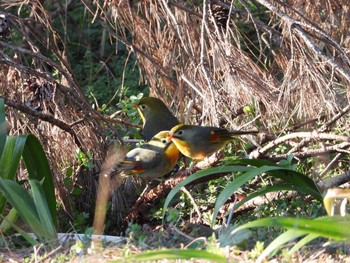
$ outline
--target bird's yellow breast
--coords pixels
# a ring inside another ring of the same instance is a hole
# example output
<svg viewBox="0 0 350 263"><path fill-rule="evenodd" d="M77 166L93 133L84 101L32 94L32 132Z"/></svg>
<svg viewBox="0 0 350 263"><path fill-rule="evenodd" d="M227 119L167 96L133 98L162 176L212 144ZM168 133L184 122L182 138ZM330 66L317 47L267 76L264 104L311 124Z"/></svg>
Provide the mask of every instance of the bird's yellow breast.
<svg viewBox="0 0 350 263"><path fill-rule="evenodd" d="M172 166L173 166L177 163L179 156L179 151L177 147L176 147L174 143L170 143L172 144L166 149L165 154L170 162L168 163Z"/></svg>

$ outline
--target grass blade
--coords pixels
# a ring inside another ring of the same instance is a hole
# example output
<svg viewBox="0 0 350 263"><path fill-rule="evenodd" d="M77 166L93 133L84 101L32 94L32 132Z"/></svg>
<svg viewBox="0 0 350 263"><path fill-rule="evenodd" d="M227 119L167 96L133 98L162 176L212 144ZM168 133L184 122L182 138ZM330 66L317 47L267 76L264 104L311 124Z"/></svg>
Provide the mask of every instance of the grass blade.
<svg viewBox="0 0 350 263"><path fill-rule="evenodd" d="M38 212L38 214L42 228L45 233L46 242L48 240L52 240L57 239L57 235L55 226L52 219L51 215L43 190L43 188L39 181L35 180L31 179L33 180L29 180L30 186L31 184L32 193L35 205Z"/></svg>
<svg viewBox="0 0 350 263"><path fill-rule="evenodd" d="M331 238L342 241L350 240L350 231L343 231L346 229L350 229L350 216L340 217L342 216L332 216L334 217L324 216L326 217L315 218L317 219L293 218L266 218L260 219L247 223L236 228L233 232L234 233L242 229L254 227L276 227L288 229L293 229L297 230L302 231L306 234L316 234L322 237Z"/></svg>
<svg viewBox="0 0 350 263"><path fill-rule="evenodd" d="M5 180L0 178L0 189L8 202L17 210L21 217L37 236L40 239L44 239L44 232L41 225L40 221L39 216L32 198L27 191L23 188L17 183L11 180Z"/></svg>
<svg viewBox="0 0 350 263"><path fill-rule="evenodd" d="M280 235L271 242L268 247L267 246L258 258L257 257L257 262L262 262L262 260L270 254L270 253L284 244L289 242L295 239L304 235L306 234L302 231L301 231L294 229L290 229Z"/></svg>
<svg viewBox="0 0 350 263"><path fill-rule="evenodd" d="M26 139L22 137L16 136L8 136L5 145L3 152L0 159L0 166L1 168L0 173L0 177L4 179L11 179L15 178L15 177L19 164L25 145Z"/></svg>
<svg viewBox="0 0 350 263"><path fill-rule="evenodd" d="M41 145L39 140L33 135L29 134L29 135L20 136L26 138L26 142L25 147L23 153L23 157L26 167L28 171L29 179L35 179L42 182L42 187L44 191L45 195L50 211L52 219L54 224L56 224L56 200L54 186L49 164L44 151Z"/></svg>
<svg viewBox="0 0 350 263"><path fill-rule="evenodd" d="M166 249L168 250L163 250L144 252L145 253L125 257L119 260L113 260L109 262L140 262L151 261L162 260L160 261L167 260L172 260L183 259L187 260L196 259L204 259L212 262L225 263L227 262L226 257L210 252L204 250L186 249Z"/></svg>
<svg viewBox="0 0 350 263"><path fill-rule="evenodd" d="M288 254L291 255L301 248L302 247L313 240L320 237L318 236L320 235L314 234L309 234L303 238L298 242L289 250Z"/></svg>
<svg viewBox="0 0 350 263"><path fill-rule="evenodd" d="M0 157L0 178L5 179L14 179L20 162L25 142L26 141L22 138L14 136L8 136L5 145L2 155ZM6 203L6 199L2 193L0 193L0 215L3 211Z"/></svg>

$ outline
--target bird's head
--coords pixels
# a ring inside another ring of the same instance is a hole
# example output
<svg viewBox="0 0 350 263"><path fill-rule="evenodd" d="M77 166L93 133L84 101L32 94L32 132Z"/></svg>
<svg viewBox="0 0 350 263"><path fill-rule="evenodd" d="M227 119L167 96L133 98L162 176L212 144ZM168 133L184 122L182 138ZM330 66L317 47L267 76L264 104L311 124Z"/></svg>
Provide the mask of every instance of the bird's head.
<svg viewBox="0 0 350 263"><path fill-rule="evenodd" d="M150 97L144 97L137 103L139 104L133 104L133 105L138 111L142 119L143 123L152 118L158 114L168 110L168 109L161 99Z"/></svg>

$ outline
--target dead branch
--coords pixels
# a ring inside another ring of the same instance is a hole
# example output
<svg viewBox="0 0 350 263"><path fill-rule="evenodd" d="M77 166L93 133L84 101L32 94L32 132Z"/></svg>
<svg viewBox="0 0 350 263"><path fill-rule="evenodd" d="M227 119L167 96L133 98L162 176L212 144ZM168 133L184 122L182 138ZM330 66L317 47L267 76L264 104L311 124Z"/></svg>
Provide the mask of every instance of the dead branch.
<svg viewBox="0 0 350 263"><path fill-rule="evenodd" d="M321 148L323 149L312 150L308 149L303 151L304 152L294 152L292 156L298 159L306 159L306 158L319 156L326 155L333 153L344 153L349 154L350 152L349 150L346 150L350 147L350 143L346 142L345 142L334 145ZM277 155L264 155L264 160L265 158L271 161L279 161L287 158L289 154L279 154Z"/></svg>
<svg viewBox="0 0 350 263"><path fill-rule="evenodd" d="M68 133L73 137L75 142L79 148L82 148L82 145L78 137L70 125L62 121L57 119L50 115L45 114L41 112L33 110L31 108L24 105L16 102L5 97L1 97L3 98L6 105L10 107L14 108L24 113L41 120L52 124L58 127L64 131Z"/></svg>
<svg viewBox="0 0 350 263"><path fill-rule="evenodd" d="M291 140L304 138L310 141L313 140L336 140L345 142L349 142L350 140L349 136L344 136L333 134L324 133L312 132L295 132L297 133L293 133L285 135L270 142L268 144L261 148L251 152L249 156L251 158L256 159L261 157L265 155L269 151L280 144L284 143L287 141ZM323 153L321 154L328 153L323 151L319 151L319 154ZM336 147L331 147L332 151L338 148ZM316 152L315 150L311 156L315 156ZM348 146L343 146L341 148L345 148ZM301 154L305 154L307 153L303 153Z"/></svg>
<svg viewBox="0 0 350 263"><path fill-rule="evenodd" d="M310 49L312 50L321 58L327 63L329 63L333 68L337 69L340 74L350 83L350 72L337 62L334 58L324 54L317 44L309 38L305 31L303 30L302 26L306 27L320 33L324 36L327 36L327 40L333 39L324 32L322 30L293 19L284 12L265 0L256 0L261 4L286 21L289 26L294 28Z"/></svg>

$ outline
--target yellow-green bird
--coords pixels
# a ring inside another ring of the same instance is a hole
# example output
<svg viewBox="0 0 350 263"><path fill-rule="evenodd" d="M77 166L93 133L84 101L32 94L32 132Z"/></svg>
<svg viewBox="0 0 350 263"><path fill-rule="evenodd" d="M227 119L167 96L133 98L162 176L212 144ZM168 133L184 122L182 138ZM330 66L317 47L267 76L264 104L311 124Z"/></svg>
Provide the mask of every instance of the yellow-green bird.
<svg viewBox="0 0 350 263"><path fill-rule="evenodd" d="M148 141L156 134L161 131L169 130L173 127L180 123L179 122L178 119L172 114L163 101L157 98L151 97L143 97L138 103L139 104L132 105L137 108L143 122L143 128L142 133L144 140Z"/></svg>
<svg viewBox="0 0 350 263"><path fill-rule="evenodd" d="M177 163L179 156L179 151L177 148L168 136L169 131L161 131L154 136L150 141L137 148L133 149L127 153L123 161L119 162L115 167L115 169L123 172L128 175L136 175L145 180L156 179L161 179L165 175L171 172Z"/></svg>
<svg viewBox="0 0 350 263"><path fill-rule="evenodd" d="M234 138L240 135L251 134L257 133L257 131L230 131L226 129L215 127L205 126L191 125L179 124L171 129L169 133L169 139L171 139L182 154L193 159L202 159L214 153L226 145L230 141Z"/></svg>

